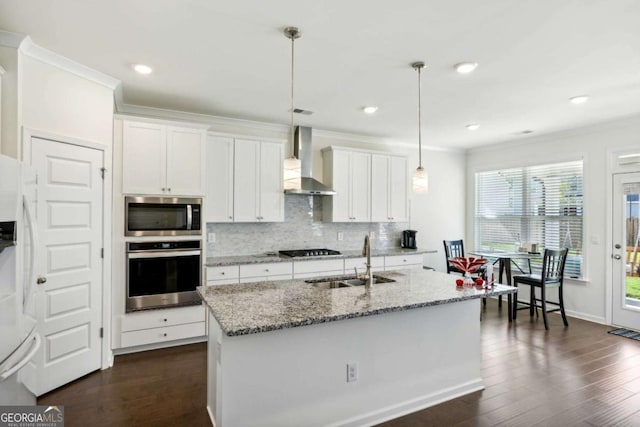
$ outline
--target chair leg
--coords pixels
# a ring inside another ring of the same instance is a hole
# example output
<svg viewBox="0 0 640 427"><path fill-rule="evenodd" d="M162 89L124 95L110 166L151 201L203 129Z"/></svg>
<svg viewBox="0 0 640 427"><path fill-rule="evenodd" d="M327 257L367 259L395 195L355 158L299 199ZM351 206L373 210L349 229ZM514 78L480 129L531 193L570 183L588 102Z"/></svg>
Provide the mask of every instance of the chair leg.
<svg viewBox="0 0 640 427"><path fill-rule="evenodd" d="M500 309L502 306L502 295L500 295L499 298L498 302L499 306Z"/></svg>
<svg viewBox="0 0 640 427"><path fill-rule="evenodd" d="M513 315L512 300L512 294L508 294L507 298L508 302L507 306L508 308L508 321L511 322L512 322Z"/></svg>
<svg viewBox="0 0 640 427"><path fill-rule="evenodd" d="M482 297L483 305L484 306L486 306L487 302L487 298L485 296L483 299Z"/></svg>
<svg viewBox="0 0 640 427"><path fill-rule="evenodd" d="M568 326L568 323L565 312L564 305L563 297L562 286L560 286L558 292L559 298L559 302L561 314L565 327Z"/></svg>
<svg viewBox="0 0 640 427"><path fill-rule="evenodd" d="M541 288L541 306L543 317L545 328L547 330L549 329L548 322L548 317L546 305L546 295L544 283L543 282L543 286Z"/></svg>
<svg viewBox="0 0 640 427"><path fill-rule="evenodd" d="M518 285L516 281L513 285L516 289L516 292L509 295L512 295L512 310L511 319L515 321L517 316L518 298Z"/></svg>
<svg viewBox="0 0 640 427"><path fill-rule="evenodd" d="M531 285L530 288L530 294L529 301L530 305L529 307L530 317L533 317L534 312L534 308L536 309L536 313L537 313L537 309L535 299L535 286Z"/></svg>

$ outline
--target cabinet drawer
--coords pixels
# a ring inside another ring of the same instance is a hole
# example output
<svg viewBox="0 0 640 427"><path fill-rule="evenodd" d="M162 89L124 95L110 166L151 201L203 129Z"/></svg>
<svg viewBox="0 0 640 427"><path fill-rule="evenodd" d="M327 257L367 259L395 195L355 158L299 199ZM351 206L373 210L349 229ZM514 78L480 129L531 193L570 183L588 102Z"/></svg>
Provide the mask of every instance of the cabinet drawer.
<svg viewBox="0 0 640 427"><path fill-rule="evenodd" d="M356 267L359 273L363 273L366 269L366 257L360 257L358 258L348 258L344 260L344 268L345 274L350 274L354 271L354 267ZM384 257L381 256L377 257L371 257L371 271L384 271Z"/></svg>
<svg viewBox="0 0 640 427"><path fill-rule="evenodd" d="M291 280L293 275L289 274L288 274L283 275L260 276L256 277L248 277L240 278L240 283L264 282L268 281Z"/></svg>
<svg viewBox="0 0 640 427"><path fill-rule="evenodd" d="M294 261L293 265L294 277L311 277L306 274L315 273L319 273L340 274L344 272L344 259L333 259L331 260L321 260L299 261Z"/></svg>
<svg viewBox="0 0 640 427"><path fill-rule="evenodd" d="M240 277L241 279L253 277L260 277L279 276L288 275L291 279L292 271L292 262L283 262L279 263L268 263L250 264L240 265Z"/></svg>
<svg viewBox="0 0 640 427"><path fill-rule="evenodd" d="M231 265L233 266L206 267L206 282L212 281L223 280L228 281L228 283L237 283L239 278L239 266L235 265Z"/></svg>
<svg viewBox="0 0 640 427"><path fill-rule="evenodd" d="M205 321L205 309L203 305L173 308L169 309L153 310L136 313L131 313L124 316L122 320L122 332L132 331L171 326L189 323L200 322Z"/></svg>
<svg viewBox="0 0 640 427"><path fill-rule="evenodd" d="M412 268L417 267L421 267L423 264L423 254L408 254L404 255L385 256L385 269L388 270L392 269L395 267L403 268L406 267Z"/></svg>
<svg viewBox="0 0 640 427"><path fill-rule="evenodd" d="M125 332L121 333L121 343L122 347L129 347L175 340L190 338L194 337L205 336L205 321L200 322L179 325Z"/></svg>

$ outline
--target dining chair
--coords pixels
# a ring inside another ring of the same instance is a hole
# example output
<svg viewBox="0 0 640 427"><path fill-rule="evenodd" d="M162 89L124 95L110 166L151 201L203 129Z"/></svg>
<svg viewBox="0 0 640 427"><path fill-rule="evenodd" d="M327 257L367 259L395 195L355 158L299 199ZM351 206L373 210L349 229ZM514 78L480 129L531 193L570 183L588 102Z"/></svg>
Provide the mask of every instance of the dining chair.
<svg viewBox="0 0 640 427"><path fill-rule="evenodd" d="M568 322L565 313L563 295L563 276L568 250L568 248L555 250L549 249L545 249L540 274L529 274L513 276L513 284L517 289L519 284L528 285L530 288L530 297L529 301L519 301L517 291L513 297L513 312L512 317L515 321L518 310L528 309L532 318L535 310L536 316L540 307L544 321L545 329L549 330L548 318L547 313L560 311L564 325L568 327ZM558 288L558 301L551 301L547 299L547 288ZM540 299L536 295L536 288L540 288ZM547 303L557 307L555 308L547 309ZM525 307L518 307L519 304Z"/></svg>

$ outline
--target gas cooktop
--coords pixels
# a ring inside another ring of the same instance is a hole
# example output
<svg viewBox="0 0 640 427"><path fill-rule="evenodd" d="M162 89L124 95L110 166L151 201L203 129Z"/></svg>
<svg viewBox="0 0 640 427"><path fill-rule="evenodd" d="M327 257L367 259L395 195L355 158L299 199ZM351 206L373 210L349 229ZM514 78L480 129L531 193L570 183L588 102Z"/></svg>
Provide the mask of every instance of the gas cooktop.
<svg viewBox="0 0 640 427"><path fill-rule="evenodd" d="M301 249L297 250L283 250L279 251L279 254L284 256L291 257L300 257L323 256L329 256L342 255L339 251L327 249Z"/></svg>

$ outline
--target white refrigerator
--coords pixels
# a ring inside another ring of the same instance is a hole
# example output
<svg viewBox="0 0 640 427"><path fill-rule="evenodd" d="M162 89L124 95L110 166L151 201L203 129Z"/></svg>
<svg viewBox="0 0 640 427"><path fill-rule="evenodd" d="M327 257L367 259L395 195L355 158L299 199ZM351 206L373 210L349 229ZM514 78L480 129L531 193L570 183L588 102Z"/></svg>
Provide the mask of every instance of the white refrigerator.
<svg viewBox="0 0 640 427"><path fill-rule="evenodd" d="M35 272L36 267L35 250L38 244L37 237L37 229L32 208L35 197L35 174L27 167L14 159L0 155L0 405L34 405L37 398L22 384L20 371L31 359L39 348L41 340L37 330L34 312L36 279Z"/></svg>

